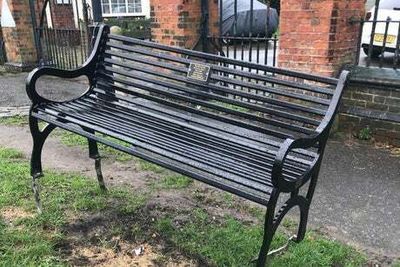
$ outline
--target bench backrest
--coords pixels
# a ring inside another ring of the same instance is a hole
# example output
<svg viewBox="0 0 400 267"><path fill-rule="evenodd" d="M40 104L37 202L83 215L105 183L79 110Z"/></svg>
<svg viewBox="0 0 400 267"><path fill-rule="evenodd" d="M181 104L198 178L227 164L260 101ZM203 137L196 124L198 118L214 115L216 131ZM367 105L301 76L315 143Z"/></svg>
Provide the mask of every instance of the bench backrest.
<svg viewBox="0 0 400 267"><path fill-rule="evenodd" d="M142 98L146 100L195 113L279 138L297 137L312 134L319 125L326 114L331 103L338 83L337 79L317 76L256 64L241 61L219 56L175 47L171 47L151 42L111 34L107 34L104 50L96 71L96 86L99 94L103 94L120 98L129 95Z"/></svg>

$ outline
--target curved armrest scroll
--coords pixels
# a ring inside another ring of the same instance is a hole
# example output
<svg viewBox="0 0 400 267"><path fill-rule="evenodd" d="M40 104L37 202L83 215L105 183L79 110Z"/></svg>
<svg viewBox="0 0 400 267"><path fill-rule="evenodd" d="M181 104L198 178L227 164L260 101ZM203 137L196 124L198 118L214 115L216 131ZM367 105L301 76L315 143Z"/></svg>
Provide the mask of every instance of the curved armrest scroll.
<svg viewBox="0 0 400 267"><path fill-rule="evenodd" d="M106 40L105 36L109 33L109 27L103 24L99 26L98 33L96 39L92 52L89 57L86 61L81 67L74 70L64 70L56 68L50 67L41 67L37 68L30 72L26 80L26 91L28 96L32 102L34 104L46 102L51 102L51 101L39 95L36 90L36 82L41 76L46 75L58 77L63 78L76 78L80 76L87 76L91 85L93 84L93 78L98 58L104 48L105 40Z"/></svg>
<svg viewBox="0 0 400 267"><path fill-rule="evenodd" d="M322 135L319 134L309 138L301 138L296 140L289 138L284 141L279 150L274 161L272 169L272 181L273 185L283 192L291 192L293 191L303 184L304 178L308 176L316 162L318 161L320 156L318 155L308 170L303 173L301 177L294 181L290 181L286 180L283 176L283 169L285 161L289 153L295 149L306 149L314 146L322 140Z"/></svg>

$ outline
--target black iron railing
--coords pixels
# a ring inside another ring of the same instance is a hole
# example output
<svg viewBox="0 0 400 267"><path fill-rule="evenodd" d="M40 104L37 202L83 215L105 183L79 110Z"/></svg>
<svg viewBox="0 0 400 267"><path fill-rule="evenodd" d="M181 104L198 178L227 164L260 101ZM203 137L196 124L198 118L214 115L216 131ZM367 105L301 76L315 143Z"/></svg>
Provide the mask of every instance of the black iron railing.
<svg viewBox="0 0 400 267"><path fill-rule="evenodd" d="M239 59L243 61L267 65L270 66L276 66L277 62L277 56L278 38L275 36L270 38L266 37L247 37L243 36L239 37L225 36L210 36L209 39L213 46L217 51L219 55L230 58L235 59Z"/></svg>
<svg viewBox="0 0 400 267"><path fill-rule="evenodd" d="M40 65L53 66L64 69L73 69L83 64L87 58L90 48L90 40L88 32L77 29L56 29L45 27L38 28L38 34L40 37L41 54L40 56L41 60Z"/></svg>
<svg viewBox="0 0 400 267"><path fill-rule="evenodd" d="M360 32L360 40L358 48L358 54L360 55L357 59L357 65L363 65L368 67L391 68L397 69L400 65L400 21L398 17L388 16L382 20L382 16L378 16L384 11L380 9L380 3L383 1L376 0L375 5L374 14L368 11L366 18L359 21L353 21L353 23L361 23ZM398 12L400 17L400 10L393 8L394 13Z"/></svg>

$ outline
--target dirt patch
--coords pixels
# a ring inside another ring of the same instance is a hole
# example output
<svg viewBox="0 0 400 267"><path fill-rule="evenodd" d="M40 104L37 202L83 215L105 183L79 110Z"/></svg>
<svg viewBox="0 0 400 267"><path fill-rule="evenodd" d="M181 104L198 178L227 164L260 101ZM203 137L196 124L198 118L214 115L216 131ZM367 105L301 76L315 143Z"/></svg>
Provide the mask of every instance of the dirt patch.
<svg viewBox="0 0 400 267"><path fill-rule="evenodd" d="M88 153L88 149L84 149L80 147L69 147L61 143L59 139L51 134L44 145L42 156L42 161L44 169L55 169L62 172L75 172L95 179L96 175L94 167L94 160L90 159ZM122 163L116 161L108 154L109 158L102 160L102 168L106 185L128 185L134 188L141 188L147 184L149 177L148 172L144 172L139 170L135 162L131 161ZM32 147L32 138L28 127L10 126L0 125L0 132L2 136L0 139L0 146L12 148L19 150L29 159Z"/></svg>
<svg viewBox="0 0 400 267"><path fill-rule="evenodd" d="M5 223L9 225L13 225L16 221L27 218L31 218L34 217L34 214L26 211L18 207L7 207L0 210L0 217L2 217Z"/></svg>
<svg viewBox="0 0 400 267"><path fill-rule="evenodd" d="M158 253L154 247L148 244L146 244L135 246L126 242L119 241L117 247L113 248L95 247L76 247L73 251L71 257L68 261L76 266L99 266L103 267L132 266L156 266L177 267L196 266L194 263L186 259L166 259Z"/></svg>
<svg viewBox="0 0 400 267"><path fill-rule="evenodd" d="M167 245L160 237L150 226L154 221L154 214L156 209L160 213L159 207L149 212L147 205L133 213L121 213L116 209L112 208L104 212L92 214L84 214L71 220L65 226L62 231L67 238L57 245L58 249L68 263L74 266L180 266L198 266L195 260L191 260L179 252L174 251L170 252L165 250Z"/></svg>

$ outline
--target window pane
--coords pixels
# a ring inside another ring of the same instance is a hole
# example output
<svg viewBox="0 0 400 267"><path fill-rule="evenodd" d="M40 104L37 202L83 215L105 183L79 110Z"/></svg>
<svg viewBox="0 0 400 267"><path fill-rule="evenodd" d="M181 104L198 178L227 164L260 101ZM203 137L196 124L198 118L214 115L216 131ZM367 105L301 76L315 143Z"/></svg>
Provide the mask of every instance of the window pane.
<svg viewBox="0 0 400 267"><path fill-rule="evenodd" d="M110 7L109 0L101 0L102 9L102 13L105 14L110 14Z"/></svg>
<svg viewBox="0 0 400 267"><path fill-rule="evenodd" d="M126 13L126 4L125 0L111 0L111 3L112 13Z"/></svg>
<svg viewBox="0 0 400 267"><path fill-rule="evenodd" d="M142 0L127 0L128 2L128 12L131 13L140 13L142 12L141 1Z"/></svg>

